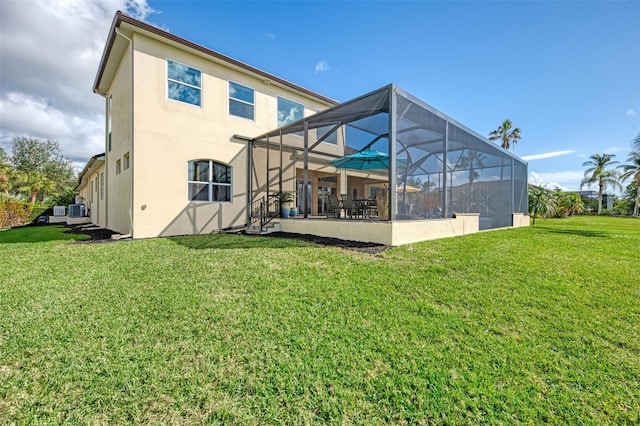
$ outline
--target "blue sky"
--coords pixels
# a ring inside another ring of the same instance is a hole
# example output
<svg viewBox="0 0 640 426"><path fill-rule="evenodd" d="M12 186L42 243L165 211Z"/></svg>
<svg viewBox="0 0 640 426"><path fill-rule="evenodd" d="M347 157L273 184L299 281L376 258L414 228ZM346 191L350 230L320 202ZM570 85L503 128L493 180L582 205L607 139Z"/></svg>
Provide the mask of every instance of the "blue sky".
<svg viewBox="0 0 640 426"><path fill-rule="evenodd" d="M611 153L624 162L629 151L631 139L640 132L640 1L585 1L353 2L246 2L122 0L93 2L77 0L79 10L82 4L99 18L96 25L98 52L87 62L98 60L116 7L173 33L343 102L392 82L484 136L509 117L522 131L522 139L513 152L528 160L531 182L577 190L584 170L582 164L592 153ZM15 130L3 115L20 100L12 83L1 69L0 143L5 145ZM26 23L37 22L37 2L0 1L1 12L32 8ZM80 159L98 146L99 136L83 150L68 150ZM94 73L83 88L92 97L91 84L98 62L86 65ZM38 95L45 109L57 102L45 93ZM96 108L95 116L85 120L99 125L101 112ZM4 26L10 13L0 13ZM7 48L4 43L0 52L5 60ZM79 31L66 25L60 31Z"/></svg>

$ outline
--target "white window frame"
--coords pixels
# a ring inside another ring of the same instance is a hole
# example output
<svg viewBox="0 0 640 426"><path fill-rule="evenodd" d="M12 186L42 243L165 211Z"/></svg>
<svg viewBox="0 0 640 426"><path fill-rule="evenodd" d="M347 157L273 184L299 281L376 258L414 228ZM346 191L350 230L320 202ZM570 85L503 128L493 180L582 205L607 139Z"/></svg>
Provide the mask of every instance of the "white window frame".
<svg viewBox="0 0 640 426"><path fill-rule="evenodd" d="M104 200L105 192L105 174L103 171L100 175L100 200L102 201Z"/></svg>
<svg viewBox="0 0 640 426"><path fill-rule="evenodd" d="M304 104L301 103L291 99L281 96L277 96L276 111L276 128L284 126L300 120L301 119L304 119L305 115L305 109ZM302 116L299 120L295 120L290 123L280 124L278 124L278 100L281 99L297 104L299 104L302 108L301 107L302 112ZM297 136L303 136L303 132L295 132L297 133L292 133L292 135Z"/></svg>
<svg viewBox="0 0 640 426"><path fill-rule="evenodd" d="M187 184L188 182L187 191L187 197L189 202L194 203L227 203L231 204L233 201L233 167L226 163L210 159L195 159L187 162ZM190 180L189 171L189 163L196 162L203 162L205 161L209 161L208 174L208 181L198 181ZM189 188L190 184L206 184L208 188L208 200L194 200L189 197ZM213 182L213 176L214 164L218 164L229 168L230 178L231 183L223 183ZM212 197L213 193L212 191L214 186L228 186L230 195L229 200L213 200Z"/></svg>
<svg viewBox="0 0 640 426"><path fill-rule="evenodd" d="M228 99L229 101L227 105L229 115L235 117L241 118L255 122L256 112L255 100L255 96L256 90L252 87L246 85L232 80L228 80L228 90L231 84L238 85L253 91L253 95L254 99L253 104L248 102L237 98L232 97L231 94L228 94ZM230 104L231 100L242 103L247 105L251 105L253 108L253 118L249 118L233 114L231 112Z"/></svg>
<svg viewBox="0 0 640 426"><path fill-rule="evenodd" d="M193 107L202 108L203 100L203 87L202 89L203 82L202 78L203 74L202 70L193 66L184 63L167 57L165 60L165 71L167 84L165 85L166 95L166 100L178 102L182 104L189 105ZM169 78L169 61L191 68L200 72L200 86L194 86L194 85L177 80ZM182 101L178 99L174 99L169 97L169 83L170 81L175 83L196 89L200 90L200 102L198 105L187 102Z"/></svg>

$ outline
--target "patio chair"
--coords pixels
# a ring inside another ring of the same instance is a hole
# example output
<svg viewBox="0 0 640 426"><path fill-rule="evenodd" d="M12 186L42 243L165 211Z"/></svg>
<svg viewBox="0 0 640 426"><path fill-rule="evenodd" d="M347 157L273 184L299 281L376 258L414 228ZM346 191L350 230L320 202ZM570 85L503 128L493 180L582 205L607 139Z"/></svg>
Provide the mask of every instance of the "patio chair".
<svg viewBox="0 0 640 426"><path fill-rule="evenodd" d="M338 196L334 195L330 194L327 199L328 203L327 210L326 209L327 217L335 217L340 218L341 208L340 202L337 197Z"/></svg>
<svg viewBox="0 0 640 426"><path fill-rule="evenodd" d="M363 209L361 205L359 205L355 202L350 194L342 194L342 209L346 212L344 213L350 217L348 218L353 218L354 214L357 217L363 213Z"/></svg>

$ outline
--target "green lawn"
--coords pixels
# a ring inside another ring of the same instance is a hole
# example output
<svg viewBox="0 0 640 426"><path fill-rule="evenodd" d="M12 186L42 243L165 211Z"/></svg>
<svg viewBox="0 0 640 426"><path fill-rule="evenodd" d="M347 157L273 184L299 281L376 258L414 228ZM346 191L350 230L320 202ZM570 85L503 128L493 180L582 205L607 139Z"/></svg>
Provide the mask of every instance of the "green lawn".
<svg viewBox="0 0 640 426"><path fill-rule="evenodd" d="M321 424L520 423L591 424L640 423L640 220L602 217L578 217L565 220L538 220L535 227L483 233L404 246L373 256L289 240L231 235L202 236L96 244L69 244L66 233L35 244L0 231L0 423L120 423Z"/></svg>

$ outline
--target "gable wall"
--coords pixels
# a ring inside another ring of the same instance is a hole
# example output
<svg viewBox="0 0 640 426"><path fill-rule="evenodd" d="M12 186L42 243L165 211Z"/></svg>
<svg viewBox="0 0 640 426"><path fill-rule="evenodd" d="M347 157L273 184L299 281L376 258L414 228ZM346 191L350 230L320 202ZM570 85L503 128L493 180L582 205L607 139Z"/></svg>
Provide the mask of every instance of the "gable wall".
<svg viewBox="0 0 640 426"><path fill-rule="evenodd" d="M247 145L245 141L235 140L233 134L255 136L277 127L277 96L282 96L305 105L305 116L312 115L315 111L327 108L328 104L274 84L265 84L264 79L213 61L204 57L139 34L133 34L134 46L134 142L133 147L134 181L133 213L135 238L212 232L220 229L244 224L246 220L247 190ZM210 159L233 166L232 199L230 203L215 203L192 202L188 201L187 169L189 160ZM167 57L202 71L201 107L195 106L167 98ZM255 92L255 121L228 115L228 80L252 87Z"/></svg>

